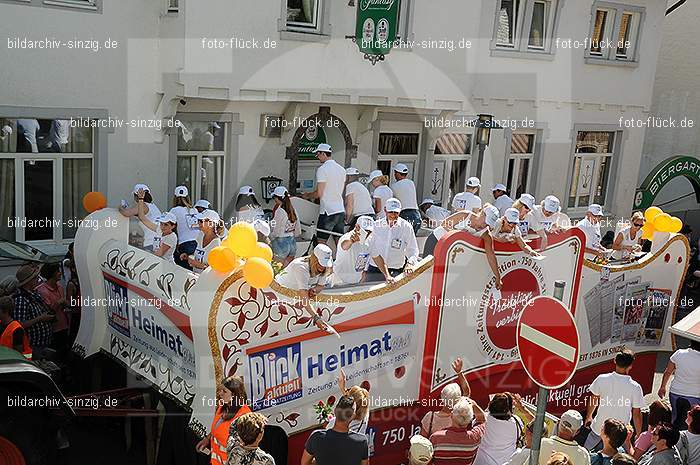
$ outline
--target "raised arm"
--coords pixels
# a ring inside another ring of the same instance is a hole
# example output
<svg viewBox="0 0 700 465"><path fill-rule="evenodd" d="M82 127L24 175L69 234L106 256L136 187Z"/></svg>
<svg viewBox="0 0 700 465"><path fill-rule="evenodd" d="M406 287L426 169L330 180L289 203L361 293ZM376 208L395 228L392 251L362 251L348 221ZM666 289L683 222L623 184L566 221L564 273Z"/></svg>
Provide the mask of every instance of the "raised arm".
<svg viewBox="0 0 700 465"><path fill-rule="evenodd" d="M452 362L452 366L453 370L457 373L457 383L460 385L462 396L469 397L471 393L471 389L469 384L463 372L463 360L458 357Z"/></svg>
<svg viewBox="0 0 700 465"><path fill-rule="evenodd" d="M138 217L141 222L148 228L153 231L157 231L157 225L149 220L145 215L147 214L147 207L145 204L143 197L143 192L139 189L138 196Z"/></svg>
<svg viewBox="0 0 700 465"><path fill-rule="evenodd" d="M494 275L496 283L495 284L497 289L500 290L502 287L502 281L498 264L497 260L493 246L493 238L487 230L482 236L483 241L484 239L485 250L487 261L491 270Z"/></svg>

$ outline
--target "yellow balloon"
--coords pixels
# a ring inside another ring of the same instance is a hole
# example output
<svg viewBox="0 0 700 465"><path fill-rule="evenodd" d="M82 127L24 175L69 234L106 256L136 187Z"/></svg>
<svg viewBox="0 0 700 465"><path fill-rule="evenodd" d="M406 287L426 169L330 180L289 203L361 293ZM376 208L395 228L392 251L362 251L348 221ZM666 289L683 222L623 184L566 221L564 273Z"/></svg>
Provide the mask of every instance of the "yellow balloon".
<svg viewBox="0 0 700 465"><path fill-rule="evenodd" d="M228 247L237 255L241 257L250 257L256 249L257 239L257 233L251 223L243 221L239 221L232 226L229 231L229 235L225 241Z"/></svg>
<svg viewBox="0 0 700 465"><path fill-rule="evenodd" d="M664 212L658 207L654 206L651 207L647 208L644 213L645 220L648 222L653 222L654 217Z"/></svg>
<svg viewBox="0 0 700 465"><path fill-rule="evenodd" d="M209 253L208 258L208 264L216 271L226 273L233 270L238 262L238 259L232 250L223 246L214 247Z"/></svg>
<svg viewBox="0 0 700 465"><path fill-rule="evenodd" d="M668 232L675 233L679 232L682 228L683 227L683 223L681 219L675 216L671 218L671 223Z"/></svg>
<svg viewBox="0 0 700 465"><path fill-rule="evenodd" d="M272 250L268 244L262 242L258 242L256 246L253 254L251 254L251 257L258 257L262 258L268 262L272 262L273 254Z"/></svg>
<svg viewBox="0 0 700 465"><path fill-rule="evenodd" d="M646 222L642 228L642 237L643 239L652 240L655 229L653 223L650 221Z"/></svg>
<svg viewBox="0 0 700 465"><path fill-rule="evenodd" d="M259 288L257 289L268 287L271 283L274 277L273 270L270 263L259 257L251 257L246 260L246 262L243 268L243 274L244 278L249 285L254 288Z"/></svg>
<svg viewBox="0 0 700 465"><path fill-rule="evenodd" d="M671 216L667 213L662 213L655 216L653 220L654 227L657 231L664 232L671 232L669 231L671 224Z"/></svg>

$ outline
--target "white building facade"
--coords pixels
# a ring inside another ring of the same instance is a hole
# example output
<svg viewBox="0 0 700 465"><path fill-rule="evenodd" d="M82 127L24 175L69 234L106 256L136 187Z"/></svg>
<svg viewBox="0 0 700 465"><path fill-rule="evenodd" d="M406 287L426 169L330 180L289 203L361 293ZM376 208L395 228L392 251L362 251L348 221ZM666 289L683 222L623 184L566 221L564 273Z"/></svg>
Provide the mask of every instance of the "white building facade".
<svg viewBox="0 0 700 465"><path fill-rule="evenodd" d="M627 127L620 120L648 118L666 3L662 0L627 0L623 2L564 0L401 1L398 32L403 42L375 66L363 58L354 41L356 2L321 0L188 0L107 2L103 0L0 0L0 13L9 41L1 49L0 126L12 129L0 141L0 238L30 243L50 253L60 253L72 239L75 229L69 220L84 216L80 199L89 190L103 191L111 206L130 199L134 183L147 183L159 208L169 207L175 185L188 184L193 198L208 198L217 210L230 216L239 186L251 184L262 198L260 178L272 175L296 192L313 189L316 163L308 149L322 139L333 145L336 161L366 173L378 167L388 174L395 163L407 163L421 199L428 196L445 205L476 170L478 149L472 123L478 114L491 114L503 129L492 130L482 173L482 199L491 201L491 185L505 183L513 196L530 191L538 200L549 194L557 194L570 217L581 217L588 203L599 202L613 217L628 216L638 179L645 128ZM41 217L60 220L40 225Z"/></svg>

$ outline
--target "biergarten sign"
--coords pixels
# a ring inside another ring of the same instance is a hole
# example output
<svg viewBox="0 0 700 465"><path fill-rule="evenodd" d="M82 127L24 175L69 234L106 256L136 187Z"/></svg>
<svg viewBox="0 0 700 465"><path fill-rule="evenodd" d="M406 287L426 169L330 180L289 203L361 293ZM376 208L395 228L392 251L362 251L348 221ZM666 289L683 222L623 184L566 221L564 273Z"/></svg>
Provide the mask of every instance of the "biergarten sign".
<svg viewBox="0 0 700 465"><path fill-rule="evenodd" d="M357 8L355 41L358 45L360 52L364 53L364 58L369 60L374 65L378 61L384 61L384 56L389 53L396 39L400 0L359 0Z"/></svg>
<svg viewBox="0 0 700 465"><path fill-rule="evenodd" d="M299 142L298 151L299 159L315 159L315 151L319 144L327 142L325 131L320 125L314 124L309 124Z"/></svg>
<svg viewBox="0 0 700 465"><path fill-rule="evenodd" d="M698 203L700 203L700 159L690 156L674 156L665 160L652 169L635 193L634 202L634 210L643 210L651 206L654 200L661 189L674 178L681 176L685 177L693 186Z"/></svg>

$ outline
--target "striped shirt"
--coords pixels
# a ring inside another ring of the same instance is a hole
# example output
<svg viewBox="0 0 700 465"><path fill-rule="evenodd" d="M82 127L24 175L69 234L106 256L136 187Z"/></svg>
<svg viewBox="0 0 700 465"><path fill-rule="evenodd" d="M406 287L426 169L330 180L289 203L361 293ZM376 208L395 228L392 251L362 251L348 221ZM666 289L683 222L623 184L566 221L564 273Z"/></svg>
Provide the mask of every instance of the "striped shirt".
<svg viewBox="0 0 700 465"><path fill-rule="evenodd" d="M475 459L480 442L485 430L485 423L481 423L474 426L461 427L456 427L452 426L444 430L438 431L434 433L430 436L430 440L434 447L434 451L432 465L471 465Z"/></svg>

